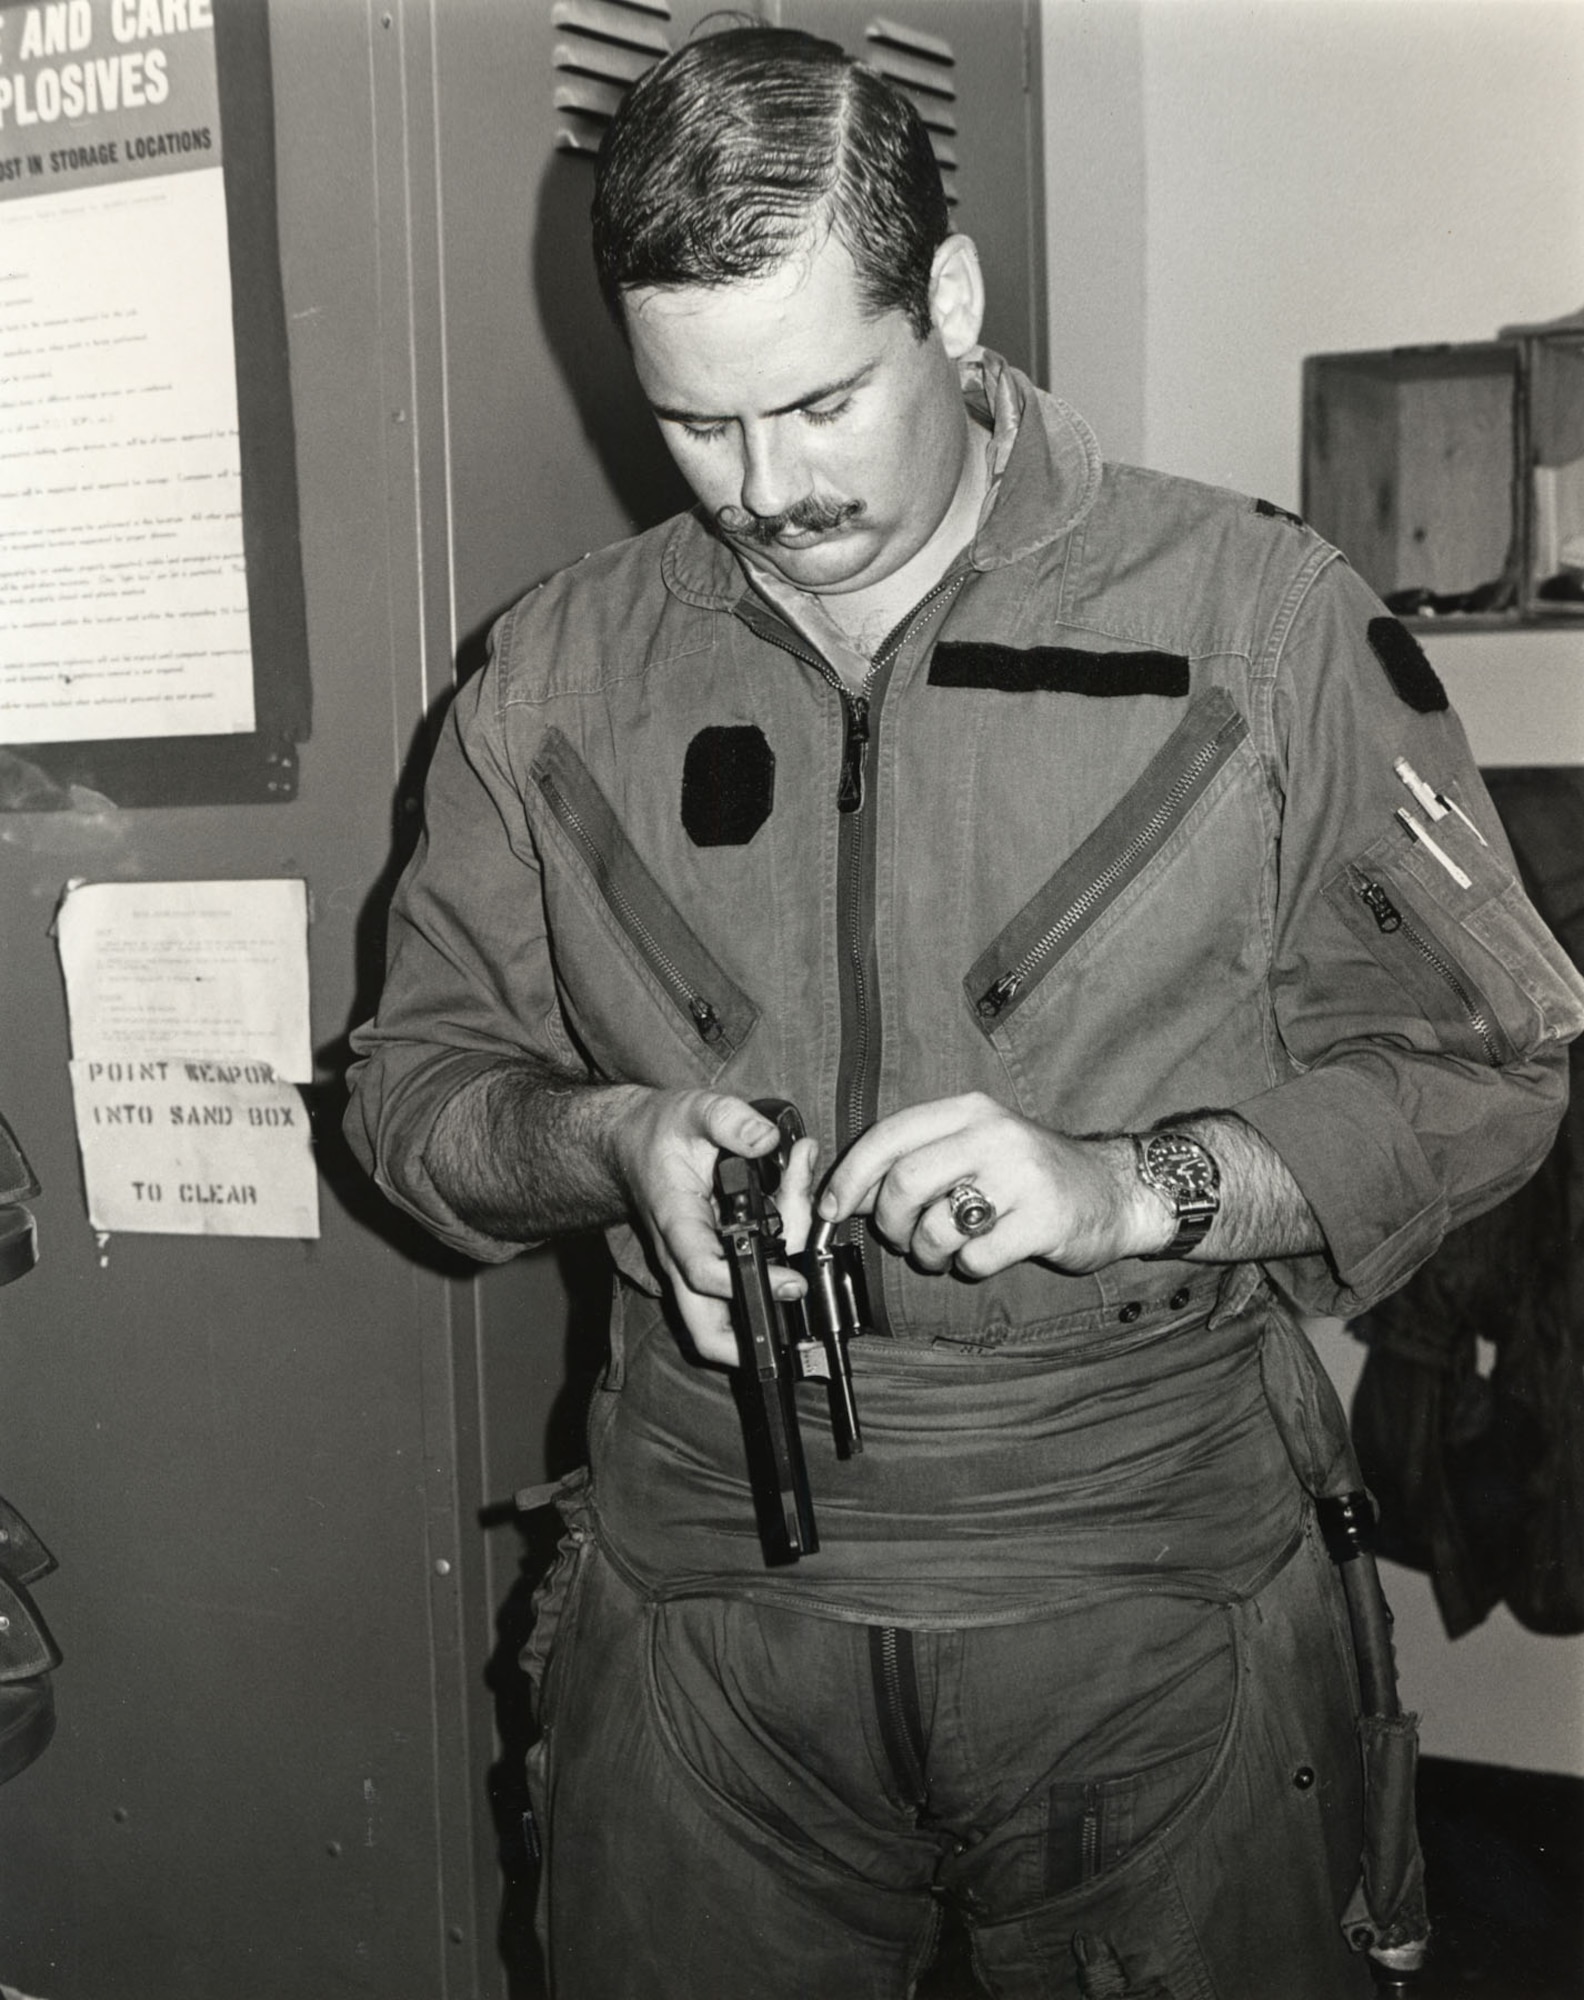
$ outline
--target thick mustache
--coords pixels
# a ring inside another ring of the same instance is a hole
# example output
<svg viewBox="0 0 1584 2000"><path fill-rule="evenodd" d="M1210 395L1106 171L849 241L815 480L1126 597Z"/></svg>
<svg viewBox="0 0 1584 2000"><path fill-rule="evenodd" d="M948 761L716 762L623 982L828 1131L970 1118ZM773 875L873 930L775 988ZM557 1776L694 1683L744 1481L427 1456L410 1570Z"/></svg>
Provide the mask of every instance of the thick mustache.
<svg viewBox="0 0 1584 2000"><path fill-rule="evenodd" d="M769 517L760 516L735 506L722 507L717 512L717 519L723 530L736 540L767 548L787 532L830 531L861 515L865 504L856 500L840 503L810 497L798 502L781 514Z"/></svg>

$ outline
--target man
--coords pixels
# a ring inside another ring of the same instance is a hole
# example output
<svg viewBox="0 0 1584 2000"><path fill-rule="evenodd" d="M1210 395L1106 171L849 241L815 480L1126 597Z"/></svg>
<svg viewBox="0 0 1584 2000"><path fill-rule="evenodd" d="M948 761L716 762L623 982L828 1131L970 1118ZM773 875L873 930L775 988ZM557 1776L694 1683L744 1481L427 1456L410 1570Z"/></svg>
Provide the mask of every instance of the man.
<svg viewBox="0 0 1584 2000"><path fill-rule="evenodd" d="M778 30L735 30L692 43L637 85L604 148L593 214L597 267L643 388L700 508L553 579L501 619L489 669L460 693L429 780L426 838L396 898L385 1001L360 1037L351 1136L389 1194L453 1246L496 1260L560 1229L608 1224L617 1268L609 1366L591 1414L591 1479L561 1496L571 1529L530 1649L542 1730L532 1773L547 1852L541 1914L558 1997L904 1995L930 1957L942 1898L962 1911L990 1992L1330 1998L1370 1986L1338 1923L1360 1869L1360 1782L1347 1628L1309 1500L1336 1469L1301 1335L1283 1304L1348 1313L1399 1284L1453 1224L1517 1186L1545 1153L1564 1101L1562 1042L1584 1025L1581 985L1524 901L1462 735L1418 646L1319 538L1267 505L1102 462L1083 420L977 345L984 297L973 244L952 232L925 134L901 98L830 45ZM750 1099L792 1099L818 1139L794 1158L788 1206L844 1222L862 1246L877 1331L852 1349L865 1452L843 1462L808 1429L820 1552L772 1571L760 1554L729 1370L738 1358L710 1183L720 1153L764 1154L777 1137Z"/></svg>

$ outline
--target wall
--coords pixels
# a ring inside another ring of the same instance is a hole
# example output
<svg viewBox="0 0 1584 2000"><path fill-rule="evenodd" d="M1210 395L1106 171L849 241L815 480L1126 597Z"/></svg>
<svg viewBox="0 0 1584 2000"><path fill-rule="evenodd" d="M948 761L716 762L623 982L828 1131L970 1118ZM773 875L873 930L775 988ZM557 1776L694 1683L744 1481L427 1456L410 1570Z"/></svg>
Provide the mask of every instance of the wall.
<svg viewBox="0 0 1584 2000"><path fill-rule="evenodd" d="M1555 318L1584 304L1584 6L1568 0L1046 0L1052 385L1090 411L1109 452L1297 506L1301 365L1308 352L1489 338L1505 323ZM1584 1640L1536 1640L1502 1612L1454 1647L1445 1640L1424 1578L1399 1571L1390 1576L1407 1697L1424 1710L1425 1745L1432 1753L1584 1773ZM1438 636L1431 646L1485 763L1584 762L1584 636L1549 633ZM1350 1388L1362 1358L1356 1344L1334 1327L1318 1335L1341 1386Z"/></svg>
<svg viewBox="0 0 1584 2000"><path fill-rule="evenodd" d="M1134 463L1144 458L1147 303L1146 298L1145 155L1141 17L1134 0L1105 0L1105 4L1045 0L1043 30L1050 385L1086 415L1111 458Z"/></svg>

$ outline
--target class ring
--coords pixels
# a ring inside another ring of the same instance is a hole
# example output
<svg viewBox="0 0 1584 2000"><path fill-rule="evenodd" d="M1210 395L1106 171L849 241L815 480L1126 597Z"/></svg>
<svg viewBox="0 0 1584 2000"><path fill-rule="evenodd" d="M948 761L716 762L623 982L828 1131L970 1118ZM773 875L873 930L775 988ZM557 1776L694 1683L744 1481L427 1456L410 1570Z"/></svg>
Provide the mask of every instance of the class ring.
<svg viewBox="0 0 1584 2000"><path fill-rule="evenodd" d="M944 1197L954 1223L964 1236L972 1238L985 1234L993 1227L997 1217L996 1207L972 1181L964 1180L956 1183L947 1190Z"/></svg>

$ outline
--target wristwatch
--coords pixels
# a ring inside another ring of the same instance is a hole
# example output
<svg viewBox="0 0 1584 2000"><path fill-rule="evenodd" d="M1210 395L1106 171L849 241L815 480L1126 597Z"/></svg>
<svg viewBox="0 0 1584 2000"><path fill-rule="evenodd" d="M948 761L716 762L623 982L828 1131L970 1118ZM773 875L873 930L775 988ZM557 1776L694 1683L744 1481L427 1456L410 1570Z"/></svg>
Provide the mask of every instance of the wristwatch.
<svg viewBox="0 0 1584 2000"><path fill-rule="evenodd" d="M1163 1248L1143 1255L1153 1259L1180 1258L1203 1241L1220 1208L1220 1172L1215 1158L1203 1144L1181 1132L1162 1131L1133 1138L1136 1168L1141 1181L1165 1199L1177 1219L1174 1235Z"/></svg>

